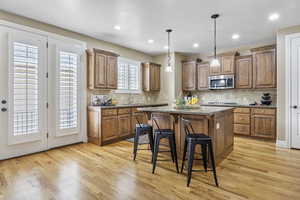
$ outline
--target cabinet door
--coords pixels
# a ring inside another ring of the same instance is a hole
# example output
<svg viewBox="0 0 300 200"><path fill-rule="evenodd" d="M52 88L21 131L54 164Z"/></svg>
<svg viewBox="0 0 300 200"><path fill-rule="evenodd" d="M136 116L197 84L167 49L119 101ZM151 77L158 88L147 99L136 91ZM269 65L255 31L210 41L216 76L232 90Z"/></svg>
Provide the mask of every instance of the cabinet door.
<svg viewBox="0 0 300 200"><path fill-rule="evenodd" d="M275 116L265 115L252 115L251 124L251 132L252 136L275 139L276 135L276 127Z"/></svg>
<svg viewBox="0 0 300 200"><path fill-rule="evenodd" d="M102 127L102 139L104 142L107 141L114 139L118 137L118 117L116 116L108 116L106 117L102 117L101 125Z"/></svg>
<svg viewBox="0 0 300 200"><path fill-rule="evenodd" d="M217 156L223 153L225 148L225 143L224 126L224 122L225 118L224 116L222 117L217 118L215 124L216 122L215 138L216 136L215 140L216 144L215 145L216 153L215 153Z"/></svg>
<svg viewBox="0 0 300 200"><path fill-rule="evenodd" d="M276 87L276 65L275 54L275 50L268 50L270 51L266 51L255 53L254 52L253 59L253 84L254 88L272 88Z"/></svg>
<svg viewBox="0 0 300 200"><path fill-rule="evenodd" d="M95 88L106 88L106 57L105 55L96 53L95 56L95 75L94 73L95 79Z"/></svg>
<svg viewBox="0 0 300 200"><path fill-rule="evenodd" d="M155 90L158 91L160 90L160 66L156 65L158 66L155 66L155 81L154 79L155 83Z"/></svg>
<svg viewBox="0 0 300 200"><path fill-rule="evenodd" d="M225 149L230 148L232 146L233 146L234 141L233 126L233 118L234 114L231 112L227 112L225 115L225 122L227 123L224 123L225 137Z"/></svg>
<svg viewBox="0 0 300 200"><path fill-rule="evenodd" d="M208 89L208 83L209 69L209 65L208 63L206 64L198 64L197 67L197 75L198 81L197 79L198 86L198 90L204 90Z"/></svg>
<svg viewBox="0 0 300 200"><path fill-rule="evenodd" d="M113 56L107 56L107 64L106 68L107 72L106 74L107 82L107 88L112 89L117 89L117 81L118 77L117 70L118 69L117 64L117 57Z"/></svg>
<svg viewBox="0 0 300 200"><path fill-rule="evenodd" d="M194 62L186 62L182 63L182 90L187 91L192 91L196 90L197 85L196 78L196 62L192 61Z"/></svg>
<svg viewBox="0 0 300 200"><path fill-rule="evenodd" d="M150 65L150 90L153 91L159 91L160 89L160 67L159 65L151 64Z"/></svg>
<svg viewBox="0 0 300 200"><path fill-rule="evenodd" d="M247 57L240 58L236 60L236 88L252 88L252 58L251 56L247 56Z"/></svg>
<svg viewBox="0 0 300 200"><path fill-rule="evenodd" d="M222 65L221 60L222 59L218 58L221 64L220 66L215 67L217 66L211 66L209 67L210 73L210 75L220 75L222 71L221 69L221 65Z"/></svg>
<svg viewBox="0 0 300 200"><path fill-rule="evenodd" d="M235 63L235 57L233 56L222 56L221 59L222 72L220 73L225 74L234 74L235 72L235 65L234 67Z"/></svg>
<svg viewBox="0 0 300 200"><path fill-rule="evenodd" d="M131 130L132 130L131 127L131 116L130 114L127 114L123 115L119 115L118 118L118 132L120 137L125 136L129 136L131 133L132 135Z"/></svg>

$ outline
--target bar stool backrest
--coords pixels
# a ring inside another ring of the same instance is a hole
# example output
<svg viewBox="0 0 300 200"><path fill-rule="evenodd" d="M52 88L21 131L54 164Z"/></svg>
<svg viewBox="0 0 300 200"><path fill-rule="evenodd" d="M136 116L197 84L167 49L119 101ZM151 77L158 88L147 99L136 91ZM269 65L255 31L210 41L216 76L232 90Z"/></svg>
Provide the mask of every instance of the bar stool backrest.
<svg viewBox="0 0 300 200"><path fill-rule="evenodd" d="M195 134L195 132L192 126L190 121L183 118L181 119L183 123L184 129L186 135L193 134Z"/></svg>
<svg viewBox="0 0 300 200"><path fill-rule="evenodd" d="M152 119L154 122L156 126L158 131L161 133L161 131L159 130L161 130L156 119L153 117L152 118Z"/></svg>
<svg viewBox="0 0 300 200"><path fill-rule="evenodd" d="M135 116L135 118L140 128L142 128L142 125L139 120L137 116Z"/></svg>

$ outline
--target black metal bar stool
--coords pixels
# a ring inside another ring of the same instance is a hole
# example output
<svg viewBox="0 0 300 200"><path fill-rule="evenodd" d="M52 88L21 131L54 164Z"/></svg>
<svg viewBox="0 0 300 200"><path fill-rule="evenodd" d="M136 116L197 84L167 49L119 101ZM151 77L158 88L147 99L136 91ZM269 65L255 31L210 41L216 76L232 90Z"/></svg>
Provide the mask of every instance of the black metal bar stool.
<svg viewBox="0 0 300 200"><path fill-rule="evenodd" d="M184 126L184 130L186 134L186 140L185 138L183 157L181 170L181 174L183 171L184 165L185 163L187 150L188 152L188 169L187 186L189 187L191 180L192 175L192 171L202 171L200 170L193 170L193 165L195 150L195 148L197 144L201 145L202 157L204 168L205 172L209 171L213 171L215 183L218 188L218 183L215 164L213 149L212 144L212 139L208 136L204 134L196 134L189 120L182 119L183 124ZM211 164L212 170L208 170L207 167L207 149L208 147L209 157L211 160ZM190 131L191 128L192 134Z"/></svg>
<svg viewBox="0 0 300 200"><path fill-rule="evenodd" d="M133 160L135 160L137 155L137 151L143 149L138 149L139 142L139 138L142 134L143 135L147 134L148 136L150 147L153 156L154 149L153 146L154 146L153 131L153 129L151 125L147 124L141 124L137 117L135 117L138 123L137 125L136 123L136 130L134 140L133 158Z"/></svg>
<svg viewBox="0 0 300 200"><path fill-rule="evenodd" d="M160 140L163 138L168 138L169 142L172 161L175 162L177 173L179 173L178 163L177 156L176 146L175 133L172 129L160 129L158 124L156 120L153 118L154 123L156 124L157 128L158 129L154 130L154 151L152 160L153 166L153 168L152 173L156 172L155 171L158 153L163 151L159 151Z"/></svg>

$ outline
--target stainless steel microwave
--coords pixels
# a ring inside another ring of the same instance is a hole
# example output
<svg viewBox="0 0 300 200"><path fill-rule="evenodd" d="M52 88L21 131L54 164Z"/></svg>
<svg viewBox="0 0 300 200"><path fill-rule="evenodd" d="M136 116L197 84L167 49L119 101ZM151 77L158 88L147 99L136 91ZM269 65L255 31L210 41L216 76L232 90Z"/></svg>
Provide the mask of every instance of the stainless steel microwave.
<svg viewBox="0 0 300 200"><path fill-rule="evenodd" d="M217 76L211 76L208 78L209 84L209 89L214 89L212 90L219 89L229 89L234 88L234 84L235 78L234 80L234 75L221 75Z"/></svg>

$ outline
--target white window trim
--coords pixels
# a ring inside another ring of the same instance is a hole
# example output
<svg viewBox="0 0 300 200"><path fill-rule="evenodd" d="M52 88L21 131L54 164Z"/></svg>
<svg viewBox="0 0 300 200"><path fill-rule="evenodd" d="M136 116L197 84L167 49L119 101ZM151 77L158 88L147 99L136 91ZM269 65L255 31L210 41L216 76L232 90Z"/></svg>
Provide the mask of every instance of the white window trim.
<svg viewBox="0 0 300 200"><path fill-rule="evenodd" d="M138 82L138 89L136 90L123 89L119 89L115 90L115 93L124 94L140 94L142 93L142 89L141 87L142 81L141 83L142 77L141 78L142 74L141 67L141 62L121 57L118 58L118 63L119 65L119 61L124 61L122 62L130 63L134 65L137 65L138 67L138 78L137 76Z"/></svg>

